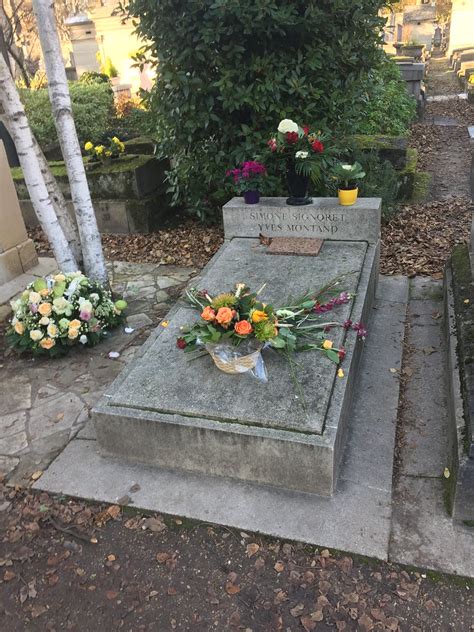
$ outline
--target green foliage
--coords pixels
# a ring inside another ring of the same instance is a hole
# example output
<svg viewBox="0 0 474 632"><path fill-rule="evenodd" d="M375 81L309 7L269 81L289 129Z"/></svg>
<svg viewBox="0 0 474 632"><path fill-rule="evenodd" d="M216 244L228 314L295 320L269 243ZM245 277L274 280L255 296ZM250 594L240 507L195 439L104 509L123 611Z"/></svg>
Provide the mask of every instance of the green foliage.
<svg viewBox="0 0 474 632"><path fill-rule="evenodd" d="M397 64L387 58L380 67L369 72L361 84L365 88L363 97L365 101L364 115L357 120L354 127L354 133L365 134L405 135L409 126L416 116L416 103L414 98L407 93L406 83L401 77Z"/></svg>
<svg viewBox="0 0 474 632"><path fill-rule="evenodd" d="M88 140L98 138L108 126L113 110L113 94L108 84L97 84L89 85L78 82L71 82L69 86L71 97L74 120L81 145ZM40 145L44 147L58 140L47 89L33 90L21 89L20 93L31 128Z"/></svg>
<svg viewBox="0 0 474 632"><path fill-rule="evenodd" d="M149 42L148 53L155 61L159 60L157 81L148 103L154 115L162 153L173 159L173 169L168 178L174 204L183 203L202 216L213 212L225 200L224 175L227 166L252 159L261 159L267 140L282 118L292 118L315 128L330 129L337 132L350 131L364 110L366 94L361 88L361 80L382 63L384 55L378 45L384 19L378 15L379 9L387 4L386 0L362 0L350 3L345 0L323 0L308 3L302 0L170 0L130 0L128 7L131 15L139 19L137 30Z"/></svg>
<svg viewBox="0 0 474 632"><path fill-rule="evenodd" d="M93 71L87 71L82 73L79 79L80 82L88 85L99 84L103 83L108 84L110 83L110 78L106 74Z"/></svg>
<svg viewBox="0 0 474 632"><path fill-rule="evenodd" d="M358 181L363 179L366 175L360 163L356 161L354 164L348 164L338 163L334 169L334 176L339 185L340 188L344 187L346 189L359 187Z"/></svg>

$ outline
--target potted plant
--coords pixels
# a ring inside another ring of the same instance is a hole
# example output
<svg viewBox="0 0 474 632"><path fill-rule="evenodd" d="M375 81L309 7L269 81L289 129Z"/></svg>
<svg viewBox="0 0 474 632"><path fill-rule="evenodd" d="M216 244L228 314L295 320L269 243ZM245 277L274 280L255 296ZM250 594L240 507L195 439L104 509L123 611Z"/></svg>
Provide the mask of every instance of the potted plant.
<svg viewBox="0 0 474 632"><path fill-rule="evenodd" d="M233 184L236 191L239 195L243 195L246 204L256 204L259 202L262 185L263 180L267 173L266 166L257 161L247 161L242 163L240 167L228 170L225 175L232 178Z"/></svg>
<svg viewBox="0 0 474 632"><path fill-rule="evenodd" d="M312 200L308 195L310 178L314 183L320 180L322 166L324 165L326 151L325 147L326 137L321 131L312 132L308 126L302 127L290 119L283 119L278 126L277 135L269 140L267 144L273 157L283 163L286 177L286 181L289 193L287 204L297 206L311 204Z"/></svg>
<svg viewBox="0 0 474 632"><path fill-rule="evenodd" d="M338 193L339 203L344 206L352 205L356 202L358 195L358 189L357 182L366 176L360 163L356 162L353 164L338 164L334 171L334 177L338 182Z"/></svg>

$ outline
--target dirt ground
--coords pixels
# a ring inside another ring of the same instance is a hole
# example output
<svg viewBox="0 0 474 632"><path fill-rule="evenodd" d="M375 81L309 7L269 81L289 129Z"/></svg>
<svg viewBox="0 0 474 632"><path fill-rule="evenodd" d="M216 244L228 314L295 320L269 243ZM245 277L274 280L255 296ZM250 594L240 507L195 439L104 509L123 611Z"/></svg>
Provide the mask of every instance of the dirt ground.
<svg viewBox="0 0 474 632"><path fill-rule="evenodd" d="M11 503L8 510L0 511L0 530L3 540L0 546L0 629L5 632L74 630L92 632L116 630L166 632L174 630L202 632L239 630L257 632L329 630L356 631L384 630L414 632L468 631L472 629L473 585L466 580L444 577L303 545L281 541L210 525L157 516L146 517L116 506L101 506L40 494L4 489L3 503Z"/></svg>

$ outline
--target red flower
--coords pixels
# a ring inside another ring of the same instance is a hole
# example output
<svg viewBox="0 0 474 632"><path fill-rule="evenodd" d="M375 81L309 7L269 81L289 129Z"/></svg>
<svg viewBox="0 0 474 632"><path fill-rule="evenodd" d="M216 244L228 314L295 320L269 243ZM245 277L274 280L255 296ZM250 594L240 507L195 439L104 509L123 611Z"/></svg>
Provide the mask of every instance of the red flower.
<svg viewBox="0 0 474 632"><path fill-rule="evenodd" d="M297 132L287 132L285 135L285 136L287 143L292 144L294 144L298 142L299 136Z"/></svg>
<svg viewBox="0 0 474 632"><path fill-rule="evenodd" d="M177 338L176 344L179 349L185 349L187 345L186 340L185 342L184 338L180 337L181 338Z"/></svg>
<svg viewBox="0 0 474 632"><path fill-rule="evenodd" d="M314 152L318 153L322 153L324 150L324 146L322 142L318 140L315 140L312 144L311 146Z"/></svg>
<svg viewBox="0 0 474 632"><path fill-rule="evenodd" d="M303 129L304 135L306 136L308 135L310 130L309 126L305 125L304 124Z"/></svg>
<svg viewBox="0 0 474 632"><path fill-rule="evenodd" d="M341 362L343 361L346 355L346 350L344 348L340 348L338 352L338 355Z"/></svg>
<svg viewBox="0 0 474 632"><path fill-rule="evenodd" d="M276 151L277 149L277 144L275 139L273 138L274 139L270 139L267 144L272 152Z"/></svg>

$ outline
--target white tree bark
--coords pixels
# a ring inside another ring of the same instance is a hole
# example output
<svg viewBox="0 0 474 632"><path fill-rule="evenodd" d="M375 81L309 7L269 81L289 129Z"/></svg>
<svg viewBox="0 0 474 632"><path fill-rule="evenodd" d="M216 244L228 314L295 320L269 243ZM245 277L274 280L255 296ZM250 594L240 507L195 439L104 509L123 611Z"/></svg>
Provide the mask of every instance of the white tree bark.
<svg viewBox="0 0 474 632"><path fill-rule="evenodd" d="M34 137L33 138L35 151L52 204L59 222L76 259L80 266L82 265L82 255L79 235L77 227L68 211L66 201L62 192L55 178L51 172L47 161L39 145Z"/></svg>
<svg viewBox="0 0 474 632"><path fill-rule="evenodd" d="M74 122L69 91L54 14L53 0L33 0L33 9L37 20L38 30L48 81L48 88L56 127L68 175L72 200L77 220L83 255L85 271L91 278L107 283L107 272L99 233Z"/></svg>
<svg viewBox="0 0 474 632"><path fill-rule="evenodd" d="M9 69L3 58L0 54L0 103L3 107L6 125L15 144L20 163L33 207L52 248L59 267L62 271L71 272L78 269L78 264L56 216L35 151L33 138L25 112Z"/></svg>

